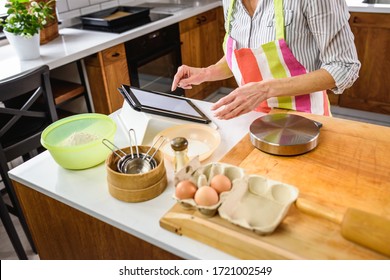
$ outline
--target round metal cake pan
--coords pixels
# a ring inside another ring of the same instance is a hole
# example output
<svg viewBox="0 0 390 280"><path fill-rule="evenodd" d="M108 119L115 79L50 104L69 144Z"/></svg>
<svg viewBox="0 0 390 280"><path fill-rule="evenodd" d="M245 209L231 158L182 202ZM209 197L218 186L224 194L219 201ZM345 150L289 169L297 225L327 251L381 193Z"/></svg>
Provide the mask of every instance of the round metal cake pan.
<svg viewBox="0 0 390 280"><path fill-rule="evenodd" d="M270 154L288 156L304 154L314 149L318 143L320 128L320 124L304 117L291 114L269 114L254 120L250 126L250 138L253 145L260 150Z"/></svg>

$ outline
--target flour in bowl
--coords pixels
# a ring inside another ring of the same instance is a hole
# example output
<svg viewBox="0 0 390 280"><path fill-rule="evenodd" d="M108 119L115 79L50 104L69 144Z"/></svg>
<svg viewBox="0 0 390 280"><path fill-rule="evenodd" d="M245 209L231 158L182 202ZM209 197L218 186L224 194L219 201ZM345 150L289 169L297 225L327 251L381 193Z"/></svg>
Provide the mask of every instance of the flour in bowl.
<svg viewBox="0 0 390 280"><path fill-rule="evenodd" d="M64 145L67 146L74 146L86 144L93 141L97 140L99 137L96 135L88 133L82 132L73 132L66 140L65 138Z"/></svg>

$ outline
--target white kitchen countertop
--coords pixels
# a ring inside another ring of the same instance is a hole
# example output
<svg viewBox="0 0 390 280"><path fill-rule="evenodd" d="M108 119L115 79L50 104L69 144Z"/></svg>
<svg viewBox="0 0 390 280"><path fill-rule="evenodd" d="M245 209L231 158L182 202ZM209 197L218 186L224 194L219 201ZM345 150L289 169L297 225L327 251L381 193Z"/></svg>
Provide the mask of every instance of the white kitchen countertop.
<svg viewBox="0 0 390 280"><path fill-rule="evenodd" d="M154 199L140 203L128 203L117 200L109 194L106 179L106 171L104 163L90 169L75 171L63 169L54 161L49 152L46 151L11 170L9 174L12 179L37 191L79 210L135 236L185 259L233 259L234 257L204 244L184 236L179 236L160 227L159 220L176 203L172 196L174 192L172 164L169 160L165 160L168 178L168 186L164 192ZM211 115L210 109L211 103L197 100L192 101L213 120L218 127L221 137L221 143L211 157L202 163L216 162L232 148L249 131L249 127L253 120L260 117L263 113L253 112L229 121L222 121L214 119ZM117 146L122 147L128 146L128 139L122 126L118 124L118 130L114 141ZM111 115L115 121L119 122L118 111ZM159 132L155 127L155 135ZM143 113L138 113L140 119Z"/></svg>
<svg viewBox="0 0 390 280"><path fill-rule="evenodd" d="M8 44L0 47L0 80L44 64L48 65L50 69L54 69L108 48L135 38L164 27L209 10L221 5L220 0L199 0L193 2L192 6L177 12L174 15L158 21L118 34L82 30L70 28L64 28L59 30L60 36L47 44L41 46L41 58L29 61L20 61L12 47ZM378 4L365 4L360 0L346 0L351 12L359 12L390 13L390 5ZM132 0L128 5L135 4Z"/></svg>

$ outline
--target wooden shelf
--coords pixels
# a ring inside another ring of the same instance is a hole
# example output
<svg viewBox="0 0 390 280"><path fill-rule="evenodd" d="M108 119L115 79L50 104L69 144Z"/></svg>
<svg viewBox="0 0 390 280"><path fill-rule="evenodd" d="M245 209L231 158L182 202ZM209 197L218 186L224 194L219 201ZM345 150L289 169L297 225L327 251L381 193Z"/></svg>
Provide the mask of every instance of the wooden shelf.
<svg viewBox="0 0 390 280"><path fill-rule="evenodd" d="M83 85L67 81L51 78L51 81L52 91L54 95L55 105L59 105L65 102L80 96L84 94L85 92L85 88Z"/></svg>

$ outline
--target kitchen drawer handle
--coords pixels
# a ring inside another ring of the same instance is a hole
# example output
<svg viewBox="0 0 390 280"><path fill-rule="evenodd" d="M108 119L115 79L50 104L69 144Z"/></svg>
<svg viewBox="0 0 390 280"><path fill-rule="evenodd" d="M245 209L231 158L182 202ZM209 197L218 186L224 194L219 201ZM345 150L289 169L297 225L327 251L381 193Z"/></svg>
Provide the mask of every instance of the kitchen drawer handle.
<svg viewBox="0 0 390 280"><path fill-rule="evenodd" d="M201 24L207 21L207 17L206 16L202 16L200 17L196 17L196 24L200 25Z"/></svg>
<svg viewBox="0 0 390 280"><path fill-rule="evenodd" d="M360 20L359 19L356 15L353 19L353 23L359 23Z"/></svg>
<svg viewBox="0 0 390 280"><path fill-rule="evenodd" d="M120 53L116 52L115 51L112 55L112 57L119 57L120 55Z"/></svg>

